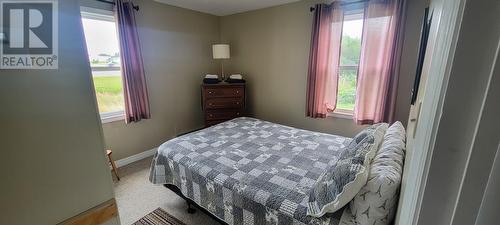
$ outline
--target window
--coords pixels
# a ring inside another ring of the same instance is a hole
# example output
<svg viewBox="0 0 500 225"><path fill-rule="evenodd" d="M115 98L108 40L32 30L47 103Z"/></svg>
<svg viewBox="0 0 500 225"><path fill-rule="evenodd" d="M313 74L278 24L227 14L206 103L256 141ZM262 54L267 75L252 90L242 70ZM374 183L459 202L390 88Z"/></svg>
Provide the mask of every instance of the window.
<svg viewBox="0 0 500 225"><path fill-rule="evenodd" d="M110 12L106 14L90 12L82 12L82 22L84 30L88 53L96 94L99 111L103 122L108 122L124 118L124 101L123 86L120 68L120 56L119 43L114 18Z"/></svg>
<svg viewBox="0 0 500 225"><path fill-rule="evenodd" d="M339 76L338 91L336 113L352 115L354 109L356 94L356 86L357 78L361 47L361 38L363 30L363 12L352 12L346 14L344 17L341 47L341 53L339 71Z"/></svg>

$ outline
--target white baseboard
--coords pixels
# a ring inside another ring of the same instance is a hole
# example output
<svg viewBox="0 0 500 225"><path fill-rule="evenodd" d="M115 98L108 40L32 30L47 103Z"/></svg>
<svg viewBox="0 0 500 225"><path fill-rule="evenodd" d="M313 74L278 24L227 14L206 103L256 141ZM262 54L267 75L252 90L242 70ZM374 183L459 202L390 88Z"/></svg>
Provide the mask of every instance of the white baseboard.
<svg viewBox="0 0 500 225"><path fill-rule="evenodd" d="M154 155L156 152L158 148L154 148L131 156L115 161L116 165L118 168L129 164L143 159Z"/></svg>

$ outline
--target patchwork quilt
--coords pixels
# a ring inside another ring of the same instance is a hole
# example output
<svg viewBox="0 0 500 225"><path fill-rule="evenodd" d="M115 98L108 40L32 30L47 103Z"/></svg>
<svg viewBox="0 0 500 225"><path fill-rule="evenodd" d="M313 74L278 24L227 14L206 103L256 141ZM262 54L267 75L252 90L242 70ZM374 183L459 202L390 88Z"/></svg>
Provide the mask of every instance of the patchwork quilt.
<svg viewBox="0 0 500 225"><path fill-rule="evenodd" d="M231 225L273 225L303 225L307 224L328 225L352 224L352 215L342 215L351 211L347 208L316 218L307 215L308 194L326 168L336 163L343 147L349 144L350 138L297 129L252 118L242 117L170 140L160 146L152 162L150 174L150 181L155 184L173 184L180 188L183 194Z"/></svg>

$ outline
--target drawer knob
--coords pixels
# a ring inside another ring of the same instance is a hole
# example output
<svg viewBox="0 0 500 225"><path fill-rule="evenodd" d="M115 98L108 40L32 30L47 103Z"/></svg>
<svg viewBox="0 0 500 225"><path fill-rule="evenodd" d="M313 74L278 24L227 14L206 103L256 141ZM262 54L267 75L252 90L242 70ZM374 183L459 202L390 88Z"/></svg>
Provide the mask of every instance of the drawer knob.
<svg viewBox="0 0 500 225"><path fill-rule="evenodd" d="M237 105L239 105L239 102L236 102Z"/></svg>
<svg viewBox="0 0 500 225"><path fill-rule="evenodd" d="M209 117L213 117L213 115L211 114L209 114Z"/></svg>
<svg viewBox="0 0 500 225"><path fill-rule="evenodd" d="M211 106L214 104L210 103L208 104Z"/></svg>
<svg viewBox="0 0 500 225"><path fill-rule="evenodd" d="M214 92L210 91L207 93L211 94Z"/></svg>
<svg viewBox="0 0 500 225"><path fill-rule="evenodd" d="M239 116L240 114L241 113L237 113L235 114Z"/></svg>
<svg viewBox="0 0 500 225"><path fill-rule="evenodd" d="M239 91L236 91L237 94L239 94Z"/></svg>

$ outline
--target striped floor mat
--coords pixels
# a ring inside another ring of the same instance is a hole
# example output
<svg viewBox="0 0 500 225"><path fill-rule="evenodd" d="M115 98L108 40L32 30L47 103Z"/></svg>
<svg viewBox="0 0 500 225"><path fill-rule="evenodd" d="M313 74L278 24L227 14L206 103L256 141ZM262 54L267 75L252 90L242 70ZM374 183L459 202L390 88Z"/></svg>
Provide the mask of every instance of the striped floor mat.
<svg viewBox="0 0 500 225"><path fill-rule="evenodd" d="M177 219L160 208L158 208L142 218L133 224L134 225L185 225L184 223Z"/></svg>

